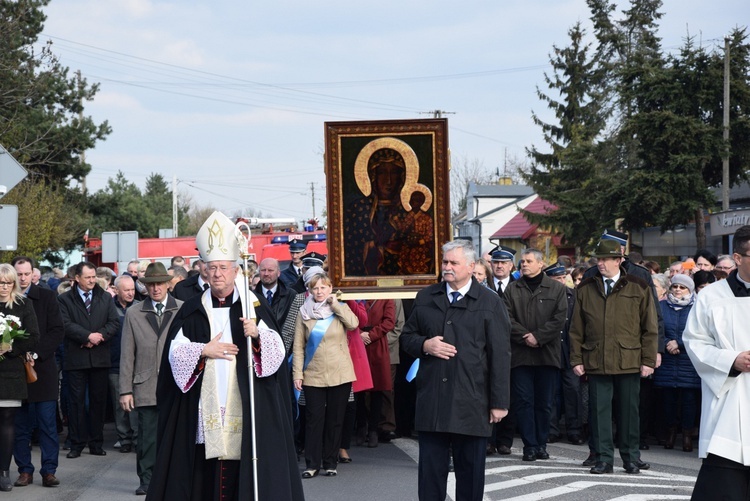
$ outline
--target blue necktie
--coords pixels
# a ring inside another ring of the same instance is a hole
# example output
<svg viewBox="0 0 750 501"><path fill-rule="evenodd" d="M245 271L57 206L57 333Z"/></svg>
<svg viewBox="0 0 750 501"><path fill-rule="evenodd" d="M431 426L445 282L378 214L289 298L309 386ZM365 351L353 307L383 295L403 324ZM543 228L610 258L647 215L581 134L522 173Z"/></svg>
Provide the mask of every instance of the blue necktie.
<svg viewBox="0 0 750 501"><path fill-rule="evenodd" d="M266 294L267 300L269 305L271 305L273 300L273 295L272 291L268 290Z"/></svg>
<svg viewBox="0 0 750 501"><path fill-rule="evenodd" d="M453 304L459 300L461 295L461 293L457 291L453 291L450 293L452 297L450 303Z"/></svg>

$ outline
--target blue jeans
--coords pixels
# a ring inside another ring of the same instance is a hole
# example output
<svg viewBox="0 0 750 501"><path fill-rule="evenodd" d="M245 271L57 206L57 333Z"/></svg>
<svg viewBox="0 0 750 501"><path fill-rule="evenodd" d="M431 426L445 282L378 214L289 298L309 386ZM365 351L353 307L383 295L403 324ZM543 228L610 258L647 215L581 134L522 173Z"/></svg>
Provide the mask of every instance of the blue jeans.
<svg viewBox="0 0 750 501"><path fill-rule="evenodd" d="M56 400L32 403L24 403L18 410L15 416L15 437L13 453L19 473L34 473L34 467L31 461L31 438L34 421L39 429L39 444L41 452L41 462L40 475L55 474L58 466L59 443L56 422Z"/></svg>
<svg viewBox="0 0 750 501"><path fill-rule="evenodd" d="M515 413L519 433L523 441L525 454L546 450L546 443L549 435L551 414L558 368L550 366L519 366L511 369L512 406Z"/></svg>

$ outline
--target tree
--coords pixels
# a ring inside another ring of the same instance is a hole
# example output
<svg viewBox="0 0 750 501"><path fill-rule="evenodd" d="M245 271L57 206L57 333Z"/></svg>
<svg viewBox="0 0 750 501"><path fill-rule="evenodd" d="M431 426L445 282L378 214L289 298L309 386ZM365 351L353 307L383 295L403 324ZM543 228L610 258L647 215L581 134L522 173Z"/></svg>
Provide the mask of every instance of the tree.
<svg viewBox="0 0 750 501"><path fill-rule="evenodd" d="M715 207L717 201L711 189L721 184L723 143L722 134L723 53L695 46L693 39L688 38L678 54L666 56L663 67L646 70L624 95L633 102L633 113L623 120L621 134L624 140L635 144L634 155L636 159L620 177L623 226L627 228L641 228L645 226L659 226L664 230L695 221L698 248L705 247L704 210ZM750 107L750 52L744 30L736 30L732 35L732 75L730 154L730 185L746 180L750 156L750 118L747 111Z"/></svg>
<svg viewBox="0 0 750 501"><path fill-rule="evenodd" d="M41 50L35 51L34 46L43 28L45 16L41 10L50 0L0 0L0 143L29 171L31 184L36 188L41 183L49 193L62 198L65 209L57 226L68 228L68 232L39 232L36 222L23 217L19 223L19 234L39 238L46 234L50 238L44 247L53 261L59 259L55 254L60 249L69 250L80 243L80 237L85 229L85 200L80 190L70 190L70 181L81 182L92 168L82 160L82 153L91 148L111 132L107 123L96 124L91 118L84 115L84 102L92 100L99 87L90 85L80 76L70 78L68 68L62 66L54 55L51 43L47 43ZM23 199L32 194L27 185L19 185L9 195ZM31 251L36 245L23 248L38 257ZM14 191L23 191L15 196Z"/></svg>
<svg viewBox="0 0 750 501"><path fill-rule="evenodd" d="M450 179L451 213L455 216L466 209L466 204L467 190L470 182L474 182L478 184L487 184L495 181L495 177L479 159L471 159L464 156L459 158L453 157L451 162Z"/></svg>
<svg viewBox="0 0 750 501"><path fill-rule="evenodd" d="M47 182L66 187L70 181L82 181L92 168L82 160L82 152L94 147L96 142L104 139L112 131L106 121L98 125L83 113L83 102L93 100L99 85L91 85L79 75L70 77L68 68L61 65L53 53L51 41L37 54L33 47L42 31L46 17L41 10L50 0L0 0L0 137L7 150L35 176L39 176Z"/></svg>
<svg viewBox="0 0 750 501"><path fill-rule="evenodd" d="M184 229L179 230L182 235L196 235L201 227L211 214L217 210L217 209L211 206L193 206L190 210L188 220Z"/></svg>
<svg viewBox="0 0 750 501"><path fill-rule="evenodd" d="M557 123L546 123L535 113L531 114L535 124L541 127L544 139L551 151L543 152L533 146L526 151L534 162L523 176L538 195L555 205L557 209L546 214L535 214L524 210L525 217L530 221L561 233L566 241L576 246L579 252L588 247L593 238L601 233L601 229L614 220L608 200L602 196L608 183L608 171L605 167L608 149L597 141L606 124L606 111L602 109L604 93L604 73L596 55L591 53L591 44L585 43L585 31L579 22L569 30L570 46L563 48L553 47L553 54L550 59L554 74L545 74L545 81L549 89L559 94L559 100L537 88L538 97L554 112Z"/></svg>
<svg viewBox="0 0 750 501"><path fill-rule="evenodd" d="M49 260L54 264L59 264L63 261L56 256L56 251L63 248L70 240L70 235L76 235L79 240L82 234L75 218L76 212L72 211L63 194L64 189L58 186L54 187L47 184L26 179L3 198L3 203L17 205L19 213L18 230L18 245L16 251L0 252L0 262L9 262L15 255L25 255L40 260L44 259Z"/></svg>
<svg viewBox="0 0 750 501"><path fill-rule="evenodd" d="M664 54L658 34L661 0L632 0L620 19L615 18L616 5L608 0L588 0L596 46L582 46L583 31L578 23L570 32L571 46L564 50L555 49L553 60L554 78L545 77L547 85L561 94L560 102L540 91L539 96L555 114L558 123L548 125L534 115L535 123L541 126L551 152L541 152L532 146L528 151L535 163L527 173L527 180L541 196L557 206L559 210L547 215L526 214L528 219L560 231L568 241L582 247L615 219L621 219L625 230L634 230L655 225L665 230L695 221L699 247L705 245L703 210L713 208L716 202L711 190L721 183L721 161L725 146L722 140L723 51L697 47L689 37L678 54ZM730 164L730 184L746 180L750 156L750 51L744 29L732 32Z"/></svg>
<svg viewBox="0 0 750 501"><path fill-rule="evenodd" d="M89 198L90 228L95 236L104 231L139 231L139 238L151 238L158 237L160 228L172 228L172 194L161 173L152 173L147 179L144 193L134 183L127 180L122 172L120 170L114 178L110 178L105 188L98 191ZM181 227L187 225L187 206L178 204L178 221Z"/></svg>

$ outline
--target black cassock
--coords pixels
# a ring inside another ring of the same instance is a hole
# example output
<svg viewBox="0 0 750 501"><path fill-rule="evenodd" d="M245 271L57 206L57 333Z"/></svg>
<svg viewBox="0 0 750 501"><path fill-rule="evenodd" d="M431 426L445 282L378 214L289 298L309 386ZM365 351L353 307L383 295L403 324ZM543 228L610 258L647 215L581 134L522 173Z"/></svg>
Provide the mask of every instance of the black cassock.
<svg viewBox="0 0 750 501"><path fill-rule="evenodd" d="M184 303L171 326L161 362L157 391L157 403L159 411L157 458L148 492L147 500L159 501L204 500L199 492L194 492L194 477L210 478L213 474L204 458L196 457L196 433L198 425L198 407L203 376L202 371L193 387L185 394L175 383L169 361L169 346L181 328L185 337L195 342L206 343L210 341L210 325L199 294ZM304 496L294 445L290 396L291 388L286 363L282 363L275 375L254 379L259 496L259 500L303 500ZM253 500L253 475L247 340L244 335L240 317L244 316L239 299L231 307L230 317L233 341L239 348L236 365L243 410L243 426L241 459L238 466L239 483L236 500ZM256 315L271 328L279 332L272 313L264 305L255 307Z"/></svg>

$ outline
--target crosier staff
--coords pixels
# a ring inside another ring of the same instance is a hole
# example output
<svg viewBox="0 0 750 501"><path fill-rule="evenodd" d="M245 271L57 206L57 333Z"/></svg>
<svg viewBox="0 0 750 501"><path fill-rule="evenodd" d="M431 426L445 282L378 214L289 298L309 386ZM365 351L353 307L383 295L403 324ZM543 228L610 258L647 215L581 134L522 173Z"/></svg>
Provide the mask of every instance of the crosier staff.
<svg viewBox="0 0 750 501"><path fill-rule="evenodd" d="M258 465L256 431L255 402L254 381L255 376L254 369L252 337L247 337L248 349L249 396L250 402L250 412L252 447L253 487L254 497L255 501L259 499L258 486ZM248 262L250 256L248 252L250 233L250 228L246 222L240 221L234 226L241 231L237 238L237 242L243 263L244 291L244 318L250 318L250 305L248 293L250 288L250 280ZM242 230L243 226L246 230L246 234ZM257 315L254 319L257 325Z"/></svg>

